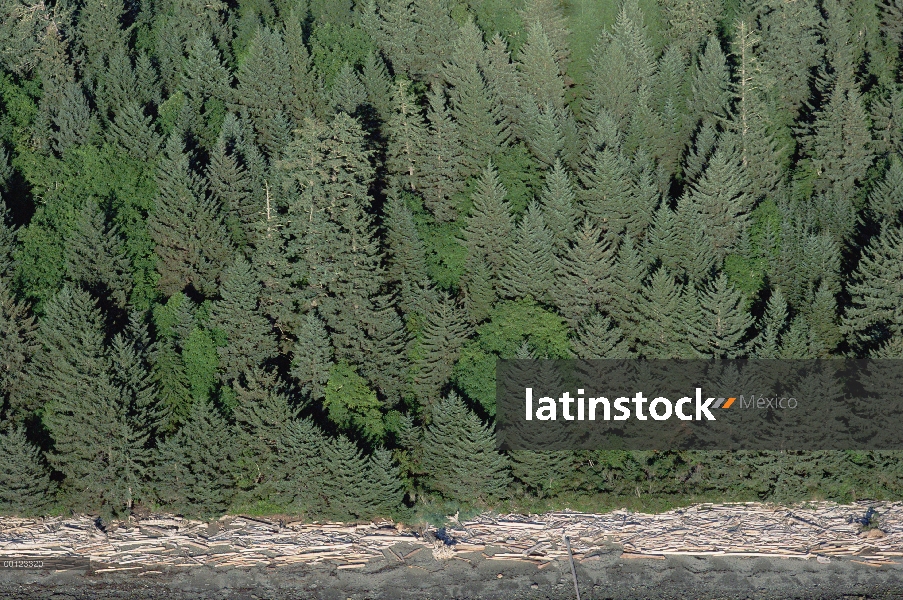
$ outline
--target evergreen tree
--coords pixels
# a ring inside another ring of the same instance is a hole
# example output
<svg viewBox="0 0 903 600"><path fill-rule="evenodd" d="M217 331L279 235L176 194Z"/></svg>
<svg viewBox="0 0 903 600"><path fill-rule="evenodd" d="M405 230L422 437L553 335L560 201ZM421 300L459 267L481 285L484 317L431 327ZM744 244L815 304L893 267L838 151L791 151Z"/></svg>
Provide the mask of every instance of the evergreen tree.
<svg viewBox="0 0 903 600"><path fill-rule="evenodd" d="M693 185L688 197L686 205L688 210L699 215L704 227L704 232L716 257L720 260L736 245L745 227L745 223L752 206L752 202L748 192L750 187L748 178L730 139L723 139L719 144L701 178ZM691 227L699 224L690 222Z"/></svg>
<svg viewBox="0 0 903 600"><path fill-rule="evenodd" d="M29 516L44 510L52 499L56 487L50 476L38 448L28 442L23 425L14 428L10 425L0 435L0 513L18 516Z"/></svg>
<svg viewBox="0 0 903 600"><path fill-rule="evenodd" d="M521 76L515 63L512 62L506 39L497 32L487 44L484 60L481 66L492 98L500 104L503 128L507 129L514 135L522 135L517 131L522 122L521 108L520 104L524 95L520 85Z"/></svg>
<svg viewBox="0 0 903 600"><path fill-rule="evenodd" d="M401 505L403 494L402 484L398 466L395 462L390 451L378 447L368 459L367 477L368 481L366 487L367 494L365 499L368 514L372 516L389 516L395 514Z"/></svg>
<svg viewBox="0 0 903 600"><path fill-rule="evenodd" d="M107 228L104 215L93 200L88 200L77 217L74 231L66 241L65 252L67 263L66 270L70 280L80 283L91 289L109 293L112 300L121 307L125 305L133 285L131 278L131 265L117 231L116 225Z"/></svg>
<svg viewBox="0 0 903 600"><path fill-rule="evenodd" d="M574 242L560 262L559 281L554 290L555 304L564 318L573 327L604 302L608 294L615 291L612 285L612 275L615 269L615 249L608 239L603 238L602 231L588 220L584 220L581 230L577 233Z"/></svg>
<svg viewBox="0 0 903 600"><path fill-rule="evenodd" d="M29 405L23 395L29 384L25 374L25 365L39 346L35 336L35 328L34 317L29 314L28 307L16 301L6 283L0 278L0 403L0 407L11 409L15 418L25 417L25 414L15 414L20 410L24 411ZM33 409L36 404L29 404ZM0 415L6 413L5 409Z"/></svg>
<svg viewBox="0 0 903 600"><path fill-rule="evenodd" d="M415 22L414 7L411 0L385 0L379 10L377 21L377 28L371 34L391 64L393 72L398 75L405 74L412 74L412 67L417 49L416 38L419 27Z"/></svg>
<svg viewBox="0 0 903 600"><path fill-rule="evenodd" d="M236 450L233 430L208 401L197 400L192 406L190 415L184 426L174 435L166 439L158 448L155 455L154 480L158 497L163 504L183 514L204 517L217 517L226 511L233 497L235 483L234 474Z"/></svg>
<svg viewBox="0 0 903 600"><path fill-rule="evenodd" d="M427 488L452 501L472 502L476 499L486 500L504 497L509 480L507 459L498 453L491 429L480 421L479 417L469 410L457 395L452 393L436 405L431 424L427 427L423 447L423 469L427 475L424 484Z"/></svg>
<svg viewBox="0 0 903 600"><path fill-rule="evenodd" d="M634 355L622 330L612 322L611 318L594 311L586 316L577 327L572 343L576 357L584 360L632 358Z"/></svg>
<svg viewBox="0 0 903 600"><path fill-rule="evenodd" d="M421 190L425 205L439 222L452 221L458 217L454 197L463 188L463 154L461 149L457 123L452 118L446 104L446 100L441 88L435 85L428 97L430 106L428 114L429 130L426 144L423 148L422 165Z"/></svg>
<svg viewBox="0 0 903 600"><path fill-rule="evenodd" d="M261 366L276 356L278 349L268 321L259 309L260 284L256 279L249 263L243 257L238 257L234 263L224 269L222 273L219 298L212 303L210 310L210 327L223 333L226 345L217 349L220 358L221 376L226 383L236 380L242 373Z"/></svg>
<svg viewBox="0 0 903 600"><path fill-rule="evenodd" d="M613 278L613 288L619 292L613 295L609 304L603 307L625 333L638 331L638 323L641 319L636 310L643 284L649 271L649 265L644 259L632 237L628 236L619 244L615 266L612 272Z"/></svg>
<svg viewBox="0 0 903 600"><path fill-rule="evenodd" d="M698 63L694 72L692 80L692 101L690 105L693 109L692 117L695 124L704 119L716 123L728 117L731 94L731 85L727 59L721 48L718 38L714 36L710 36L706 44L704 53L700 54Z"/></svg>
<svg viewBox="0 0 903 600"><path fill-rule="evenodd" d="M324 450L327 440L321 430L307 419L293 419L286 424L276 446L277 451L273 480L276 493L273 500L310 514L322 510L324 501L322 486L325 479Z"/></svg>
<svg viewBox="0 0 903 600"><path fill-rule="evenodd" d="M392 82L382 58L378 53L371 52L367 56L363 64L361 76L361 81L366 93L368 102L373 108L377 117L383 122L388 122L391 117L393 109L392 98Z"/></svg>
<svg viewBox="0 0 903 600"><path fill-rule="evenodd" d="M158 257L157 268L160 275L158 285L165 294L170 295L190 285L203 295L213 295L216 290L216 278L231 250L225 229L217 206L203 191L200 180L190 169L188 156L184 152L182 141L176 132L168 139L157 174L157 194L154 210L148 218L148 227Z"/></svg>
<svg viewBox="0 0 903 600"><path fill-rule="evenodd" d="M704 289L698 290L694 303L687 308L690 317L686 324L688 341L698 356L717 359L734 358L743 354L745 350L747 332L753 321L744 308L744 299L742 293L731 286L726 276L722 272Z"/></svg>
<svg viewBox="0 0 903 600"><path fill-rule="evenodd" d="M686 317L685 308L686 289L665 268L658 268L643 287L640 302L637 307L637 312L641 319L638 335L640 342L639 349L642 354L649 358L663 359L682 358L686 357L688 349L684 330Z"/></svg>
<svg viewBox="0 0 903 600"><path fill-rule="evenodd" d="M414 46L411 58L411 75L417 79L432 83L438 82L441 76L443 62L451 52L457 30L457 26L451 16L451 6L448 0L413 0Z"/></svg>
<svg viewBox="0 0 903 600"><path fill-rule="evenodd" d="M812 73L821 62L824 54L824 47L820 40L820 32L824 25L822 16L817 3L811 0L801 0L793 2L783 2L779 0L764 0L757 9L759 29L762 39L761 49L763 62L775 79L776 88L773 94L784 117L789 121L794 120L798 112L809 99Z"/></svg>
<svg viewBox="0 0 903 600"><path fill-rule="evenodd" d="M705 38L715 33L724 11L723 3L713 0L663 0L661 6L664 19L668 26L667 31L667 38L691 53L695 52Z"/></svg>
<svg viewBox="0 0 903 600"><path fill-rule="evenodd" d="M826 106L817 114L807 146L813 161L813 168L818 176L815 183L815 191L820 192L831 191L841 198L850 198L855 196L858 185L865 180L867 172L873 163L874 157L868 119L858 87L848 74L840 74L832 89Z"/></svg>
<svg viewBox="0 0 903 600"><path fill-rule="evenodd" d="M275 481L279 456L279 443L285 435L285 429L297 415L297 408L291 405L288 397L282 390L275 372L254 368L244 374L234 383L235 403L232 413L235 420L237 435L240 445L238 458L244 474L242 478L246 485L253 485L255 497L267 499L278 487Z"/></svg>
<svg viewBox="0 0 903 600"><path fill-rule="evenodd" d="M232 239L240 248L255 240L256 226L261 217L260 195L250 172L244 165L238 145L242 136L241 127L234 115L230 114L225 118L220 136L212 150L206 172L207 186L214 201L223 208L226 215L226 223L232 235Z"/></svg>
<svg viewBox="0 0 903 600"><path fill-rule="evenodd" d="M324 475L319 491L325 500L324 514L330 517L342 519L353 518L362 518L369 515L372 509L368 501L371 493L387 491L369 488L371 483L377 483L374 478L368 477L368 462L357 446L344 435L326 440L322 447Z"/></svg>
<svg viewBox="0 0 903 600"><path fill-rule="evenodd" d="M151 162L157 158L162 141L154 126L152 117L146 115L140 104L132 100L118 107L112 121L105 132L108 141L123 149L129 156L139 161Z"/></svg>
<svg viewBox="0 0 903 600"><path fill-rule="evenodd" d="M333 113L342 112L356 116L360 107L367 102L368 95L366 90L353 66L346 61L335 76L329 91L330 107Z"/></svg>
<svg viewBox="0 0 903 600"><path fill-rule="evenodd" d="M520 73L520 85L522 93L532 95L540 107L546 108L563 109L565 101L565 86L555 59L556 52L539 23L534 23L527 28L527 36L518 56L518 66Z"/></svg>
<svg viewBox="0 0 903 600"><path fill-rule="evenodd" d="M886 340L899 336L903 330L903 316L900 299L903 277L901 255L903 251L903 232L897 227L887 227L867 246L864 254L854 273L848 289L851 298L842 321L842 329L852 347L863 350L876 347Z"/></svg>
<svg viewBox="0 0 903 600"><path fill-rule="evenodd" d="M487 160L506 146L510 133L505 127L502 105L495 101L478 65L485 63L485 48L480 30L470 21L461 28L456 40L451 59L444 69L444 78L451 87L449 92L451 112L458 125L458 132L464 151L462 162L466 175L476 175L486 164Z"/></svg>
<svg viewBox="0 0 903 600"><path fill-rule="evenodd" d="M490 268L482 256L477 256L476 260L470 263L465 289L465 304L471 323L476 324L481 322L488 318L490 311L496 300L497 296L494 277Z"/></svg>
<svg viewBox="0 0 903 600"><path fill-rule="evenodd" d="M196 110L200 109L204 104L212 99L224 103L231 98L231 84L232 76L222 62L219 50L215 46L213 41L207 36L202 35L194 39L189 48L187 58L182 69L179 87L185 94Z"/></svg>
<svg viewBox="0 0 903 600"><path fill-rule="evenodd" d="M387 279L398 283L399 291L399 306L406 313L412 312L421 300L427 280L426 250L415 225L413 214L400 194L392 193L387 201L385 221L386 231L386 241L390 254L387 271Z"/></svg>
<svg viewBox="0 0 903 600"><path fill-rule="evenodd" d="M788 326L788 307L786 299L779 289L775 289L769 298L765 310L758 327L759 333L752 345L752 354L755 358L764 359L774 359L780 357L782 337Z"/></svg>
<svg viewBox="0 0 903 600"><path fill-rule="evenodd" d="M240 63L236 74L237 86L235 93L235 102L238 109L246 111L256 135L256 142L266 150L270 156L277 156L284 142L282 122L289 107L284 104L291 94L291 79L289 57L280 34L267 28L259 28L247 51L245 58Z"/></svg>
<svg viewBox="0 0 903 600"><path fill-rule="evenodd" d="M512 243L509 247L505 268L501 273L500 287L503 294L510 298L518 298L530 296L542 302L550 302L558 262L554 254L552 234L546 225L539 205L534 200L528 207L521 219L514 234Z"/></svg>
<svg viewBox="0 0 903 600"><path fill-rule="evenodd" d="M571 240L575 239L577 226L578 212L576 205L576 196L571 178L567 170L562 164L560 160L556 160L551 170L547 173L542 193L540 197L544 219L550 229L553 239L553 248L556 256L563 257L567 251Z"/></svg>
<svg viewBox="0 0 903 600"><path fill-rule="evenodd" d="M570 53L568 39L570 32L567 26L567 20L562 5L556 0L527 0L519 11L521 18L527 31L536 24L540 25L554 51L554 57L559 66L560 71L562 75L566 73Z"/></svg>
<svg viewBox="0 0 903 600"><path fill-rule="evenodd" d="M430 305L417 341L416 359L413 366L413 379L416 396L424 407L429 407L439 399L444 386L449 380L462 348L471 333L465 314L447 294L443 293Z"/></svg>
<svg viewBox="0 0 903 600"><path fill-rule="evenodd" d="M111 379L111 364L105 352L102 317L94 299L84 291L66 286L45 305L45 318L39 323L38 336L41 345L28 369L31 406L43 405L42 420L54 442L53 451L47 456L51 466L65 475L67 492L72 503L89 506L107 516L120 513L130 507L134 498L140 498L149 458L146 448L148 433L130 420L128 401Z"/></svg>
<svg viewBox="0 0 903 600"><path fill-rule="evenodd" d="M404 79L398 79L393 88L393 112L387 124L387 146L386 167L390 175L396 176L402 186L413 191L419 189L423 168L420 163L420 157L423 155L427 137L426 127L419 108L410 90L410 82Z"/></svg>
<svg viewBox="0 0 903 600"><path fill-rule="evenodd" d="M898 155L894 154L889 157L889 164L882 180L877 183L871 191L868 198L868 209L875 221L883 226L894 226L899 224L903 213L903 159Z"/></svg>
<svg viewBox="0 0 903 600"><path fill-rule="evenodd" d="M362 364L362 372L369 380L375 389L381 392L390 406L401 400L410 366L406 351L409 341L409 335L396 307L396 302L393 296L385 294L372 297L372 308L362 315L361 325L364 329L364 342L362 350L354 357L358 364Z"/></svg>
<svg viewBox="0 0 903 600"><path fill-rule="evenodd" d="M289 116L296 125L300 125L305 117L317 112L321 101L318 97L322 84L318 79L313 69L309 52L305 43L304 23L305 15L293 6L284 19L283 38L288 59L291 92L287 107Z"/></svg>
<svg viewBox="0 0 903 600"><path fill-rule="evenodd" d="M499 277L504 267L514 231L513 221L506 198L507 192L501 182L495 167L490 161L479 179L473 196L473 208L467 218L462 242L467 250L468 265L479 259L485 261L493 278Z"/></svg>
<svg viewBox="0 0 903 600"><path fill-rule="evenodd" d="M579 193L582 205L587 215L598 225L604 227L613 234L619 234L629 229L632 231L638 228L630 223L645 216L634 210L631 180L631 164L619 150L609 147L605 147L584 157L583 169L579 172L583 188Z"/></svg>
<svg viewBox="0 0 903 600"><path fill-rule="evenodd" d="M304 393L309 394L311 398L318 401L322 399L326 383L333 364L333 353L330 345L323 342L329 337L324 325L314 311L310 311L302 321L297 334L297 340L292 358L291 375L298 383Z"/></svg>

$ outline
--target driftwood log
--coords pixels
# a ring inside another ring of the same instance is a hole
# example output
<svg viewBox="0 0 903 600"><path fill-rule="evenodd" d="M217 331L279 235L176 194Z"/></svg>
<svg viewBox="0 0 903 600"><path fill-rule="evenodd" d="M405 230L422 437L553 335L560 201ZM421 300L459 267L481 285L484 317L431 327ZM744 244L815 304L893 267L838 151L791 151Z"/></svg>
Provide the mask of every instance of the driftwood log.
<svg viewBox="0 0 903 600"><path fill-rule="evenodd" d="M101 532L92 516L41 518L0 518L0 559L25 556L89 558L100 570L200 565L242 566L329 562L340 568L359 568L376 558L403 562L425 549L438 559L465 558L467 553L479 552L496 560L531 561L540 565L568 557L562 539L569 536L575 560L591 560L620 546L623 558L662 558L673 555L803 558L829 562L831 557L849 557L875 567L903 558L903 502L860 502L848 505L821 502L788 507L755 503L703 504L655 515L619 510L604 514L554 512L541 515L484 515L471 521L451 522L440 542L433 527L415 533L388 521L359 524L335 523L276 522L257 517L227 516L213 524L162 514L112 523ZM870 507L876 511L877 527L866 531L858 521Z"/></svg>

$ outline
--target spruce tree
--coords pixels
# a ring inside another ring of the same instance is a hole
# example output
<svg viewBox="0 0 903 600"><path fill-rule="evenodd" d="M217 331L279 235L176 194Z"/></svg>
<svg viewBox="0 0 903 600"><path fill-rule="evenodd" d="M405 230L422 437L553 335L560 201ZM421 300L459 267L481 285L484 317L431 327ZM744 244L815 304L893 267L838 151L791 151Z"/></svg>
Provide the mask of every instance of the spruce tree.
<svg viewBox="0 0 903 600"><path fill-rule="evenodd" d="M111 381L118 389L130 420L137 429L147 434L150 441L166 425L170 418L168 407L160 403L149 359L151 344L148 331L142 315L133 311L129 316L129 321L125 331L115 334L108 350L111 367Z"/></svg>
<svg viewBox="0 0 903 600"><path fill-rule="evenodd" d="M824 53L824 46L820 40L820 31L824 25L822 16L817 3L812 0L802 0L789 3L778 0L765 0L757 10L759 27L762 39L762 58L766 68L775 76L777 89L774 95L778 100L781 111L788 121L793 120L810 96L810 84L813 70L821 63Z"/></svg>
<svg viewBox="0 0 903 600"><path fill-rule="evenodd" d="M507 254L512 238L514 230L513 220L506 200L507 192L500 180L495 166L490 162L484 169L473 195L473 206L463 231L463 244L467 250L469 265L479 259L485 261L493 278L499 277L507 261Z"/></svg>
<svg viewBox="0 0 903 600"><path fill-rule="evenodd" d="M304 21L306 17L299 9L293 6L284 19L283 38L288 59L291 92L287 107L289 115L296 126L301 124L304 118L317 113L321 102L318 95L321 91L322 83L318 78L312 66L309 52L305 43Z"/></svg>
<svg viewBox="0 0 903 600"><path fill-rule="evenodd" d="M284 430L297 415L298 409L290 404L289 398L282 389L275 372L254 368L234 382L235 404L232 412L240 445L237 459L241 466L242 475L238 485L253 486L255 498L267 499L278 487L276 483L279 443L285 434Z"/></svg>
<svg viewBox="0 0 903 600"><path fill-rule="evenodd" d="M470 411L456 394L452 393L435 406L431 424L427 427L423 447L423 468L426 474L424 486L452 501L465 502L503 498L510 479L506 457L498 453L491 427L483 424L477 415Z"/></svg>
<svg viewBox="0 0 903 600"><path fill-rule="evenodd" d="M23 426L14 427L10 425L0 433L0 514L7 514L22 517L38 514L52 501L56 486L51 479L40 450L29 442Z"/></svg>
<svg viewBox="0 0 903 600"><path fill-rule="evenodd" d="M390 175L397 177L400 184L406 189L419 190L422 177L423 167L420 163L426 145L427 131L420 109L410 91L410 81L403 79L398 79L393 87L393 111L386 128L387 142L386 167Z"/></svg>
<svg viewBox="0 0 903 600"><path fill-rule="evenodd" d="M234 475L236 450L234 431L211 403L204 400L196 400L192 406L188 420L178 432L165 440L155 452L154 477L157 496L163 505L175 510L184 515L210 518L220 516L227 510L235 492L235 480Z"/></svg>
<svg viewBox="0 0 903 600"><path fill-rule="evenodd" d="M578 193L585 213L598 225L615 234L620 234L627 230L633 220L643 216L634 211L631 180L631 164L620 151L609 147L605 147L584 157L583 169L579 172L583 189Z"/></svg>
<svg viewBox="0 0 903 600"><path fill-rule="evenodd" d="M623 332L618 326L614 324L611 318L603 315L599 311L594 311L586 316L579 324L572 340L572 345L576 357L584 360L632 358L634 354L630 349Z"/></svg>
<svg viewBox="0 0 903 600"><path fill-rule="evenodd" d="M523 102L521 118L522 134L533 154L543 167L548 168L565 153L565 136L561 126L564 118L564 112L552 107L540 108L533 96L526 96Z"/></svg>
<svg viewBox="0 0 903 600"><path fill-rule="evenodd" d="M888 227L869 243L862 258L857 266L848 289L850 300L842 320L842 330L851 346L860 350L868 350L876 347L886 340L899 336L903 333L903 316L901 298L903 291L903 233L899 227Z"/></svg>
<svg viewBox="0 0 903 600"><path fill-rule="evenodd" d="M361 80L367 95L367 101L373 108L378 119L383 122L388 122L392 114L393 107L392 102L392 81L389 75L384 61L378 53L372 52L367 55L362 67Z"/></svg>
<svg viewBox="0 0 903 600"><path fill-rule="evenodd" d="M242 136L241 126L235 117L230 113L224 120L222 131L210 154L210 158L206 171L207 186L213 199L223 209L226 216L225 221L234 243L240 247L246 246L255 240L256 226L261 219L264 208L260 198L260 190L256 189L254 178L245 166L238 146Z"/></svg>
<svg viewBox="0 0 903 600"><path fill-rule="evenodd" d="M258 29L236 73L237 85L235 92L236 108L247 113L256 135L256 142L267 150L269 155L276 156L281 149L280 144L284 143L283 132L280 122L288 108L285 103L292 93L289 56L279 32L263 27Z"/></svg>
<svg viewBox="0 0 903 600"><path fill-rule="evenodd" d="M136 160L150 162L156 159L159 152L162 141L154 126L152 117L146 115L141 105L133 101L129 101L119 107L105 133L108 141L125 151L128 155Z"/></svg>
<svg viewBox="0 0 903 600"><path fill-rule="evenodd" d="M463 189L463 157L457 123L451 118L451 114L447 106L445 96L440 86L434 86L428 97L429 101L428 121L429 125L427 141L423 149L421 187L420 191L424 198L424 203L427 208L439 222L454 221L458 215L454 196Z"/></svg>
<svg viewBox="0 0 903 600"><path fill-rule="evenodd" d="M748 215L752 207L752 200L748 191L750 187L749 180L730 139L723 139L719 144L704 173L690 191L686 205L688 210L699 215L704 226L705 237L711 245L711 249L720 260L736 245L745 226Z"/></svg>
<svg viewBox="0 0 903 600"><path fill-rule="evenodd" d="M231 84L232 76L223 64L219 51L208 36L202 35L195 38L188 49L188 56L182 68L179 87L185 94L196 110L202 108L204 103L213 99L224 103L231 98Z"/></svg>
<svg viewBox="0 0 903 600"><path fill-rule="evenodd" d="M406 313L412 313L421 299L428 279L425 247L415 224L413 214L399 193L391 193L386 205L385 225L386 229L386 243L390 253L386 275L389 281L397 282L399 293L399 307Z"/></svg>
<svg viewBox="0 0 903 600"><path fill-rule="evenodd" d="M530 296L541 302L550 302L558 263L554 253L552 233L546 225L539 204L534 201L528 207L521 219L513 236L513 241L509 247L506 263L501 273L500 288L503 294L510 298L520 298Z"/></svg>
<svg viewBox="0 0 903 600"><path fill-rule="evenodd" d="M327 440L321 430L307 419L293 419L287 423L277 443L277 451L273 478L275 493L272 500L309 514L315 514L323 509L324 500L322 486L326 478L324 460L324 450Z"/></svg>
<svg viewBox="0 0 903 600"><path fill-rule="evenodd" d="M475 175L484 168L488 159L505 147L510 136L503 119L502 105L494 100L493 95L478 65L485 62L485 48L480 30L470 20L461 28L456 40L451 59L444 68L444 78L451 88L449 94L452 115L457 123L460 140L465 151L462 160L465 175Z"/></svg>
<svg viewBox="0 0 903 600"><path fill-rule="evenodd" d="M693 54L705 39L715 33L724 11L724 6L715 0L664 0L661 4L662 15L667 25L667 38Z"/></svg>
<svg viewBox="0 0 903 600"><path fill-rule="evenodd" d="M324 325L314 311L310 311L301 322L297 335L297 340L292 356L291 375L300 386L302 391L316 401L322 400L329 373L334 363L332 347L325 342L329 337Z"/></svg>
<svg viewBox="0 0 903 600"><path fill-rule="evenodd" d="M900 224L903 213L903 160L898 154L894 154L889 157L889 164L882 180L878 181L870 193L868 199L868 211L874 220L883 226L895 226Z"/></svg>
<svg viewBox="0 0 903 600"><path fill-rule="evenodd" d="M93 199L85 203L77 218L74 230L66 241L65 250L67 275L70 280L82 284L96 292L109 293L111 299L120 307L125 306L132 288L131 265L119 236L116 226L108 227L105 222L105 217Z"/></svg>
<svg viewBox="0 0 903 600"><path fill-rule="evenodd" d="M704 53L699 55L699 60L692 78L692 115L693 123L697 123L701 120L716 123L728 117L731 94L731 84L727 58L721 48L720 42L716 36L710 36L706 44Z"/></svg>
<svg viewBox="0 0 903 600"><path fill-rule="evenodd" d="M463 310L445 293L441 293L435 301L430 305L416 343L416 357L412 371L413 375L414 391L422 406L427 407L438 401L445 385L449 380L462 348L472 332Z"/></svg>
<svg viewBox="0 0 903 600"><path fill-rule="evenodd" d="M495 279L490 268L482 256L478 256L468 269L468 276L465 287L465 297L464 302L471 324L477 324L488 318L491 309L497 298Z"/></svg>
<svg viewBox="0 0 903 600"><path fill-rule="evenodd" d="M519 11L520 17L527 30L535 24L540 25L554 51L554 57L562 74L566 73L570 52L568 40L570 32L567 26L567 18L564 13L563 6L556 0L527 0Z"/></svg>
<svg viewBox="0 0 903 600"><path fill-rule="evenodd" d="M365 501L367 509L367 514L371 517L384 516L391 516L397 512L402 505L403 491L399 468L392 456L391 452L383 448L376 448L368 460L366 494Z"/></svg>
<svg viewBox="0 0 903 600"><path fill-rule="evenodd" d="M753 357L761 359L774 359L780 357L782 337L788 326L788 307L786 299L779 289L775 289L769 297L764 313L757 328L759 332L751 347Z"/></svg>
<svg viewBox="0 0 903 600"><path fill-rule="evenodd" d="M329 92L329 105L333 113L343 112L349 115L357 115L360 107L367 102L367 92L353 66L346 61L333 79Z"/></svg>
<svg viewBox="0 0 903 600"><path fill-rule="evenodd" d="M35 337L35 327L34 317L30 315L27 306L16 301L6 282L0 278L0 405L5 409L10 409L17 420L25 416L24 412L28 406L35 408L35 404L26 402L27 396L22 396L29 384L25 372L26 364L38 347L38 342Z"/></svg>
<svg viewBox="0 0 903 600"><path fill-rule="evenodd" d="M578 210L576 206L576 196L571 176L560 160L556 160L551 170L547 173L540 199L544 219L552 233L554 253L560 258L564 256L567 251L571 241L576 235L578 216Z"/></svg>
<svg viewBox="0 0 903 600"><path fill-rule="evenodd" d="M157 193L154 209L148 219L148 227L158 258L157 269L160 274L158 285L165 294L170 295L190 285L202 294L212 296L216 291L216 278L231 250L226 231L215 202L203 192L199 178L190 170L188 157L178 133L174 132L167 141L163 157L157 171Z"/></svg>
<svg viewBox="0 0 903 600"><path fill-rule="evenodd" d="M32 406L43 404L42 421L55 443L48 459L52 466L66 476L65 487L71 501L79 506L89 506L107 516L118 514L130 507L133 499L141 497L143 481L149 458L146 448L148 433L129 418L129 401L111 378L111 365L105 351L102 317L95 301L87 292L66 286L45 305L45 316L39 326L38 335L41 345L28 369Z"/></svg>
<svg viewBox="0 0 903 600"><path fill-rule="evenodd" d="M628 236L618 246L617 258L613 272L613 288L619 292L613 295L610 302L603 309L612 317L617 325L626 333L638 331L640 322L642 318L637 312L637 307L643 285L649 271L649 264L644 259L632 237Z"/></svg>
<svg viewBox="0 0 903 600"><path fill-rule="evenodd" d="M518 131L522 122L521 108L520 104L524 95L523 91L520 86L521 75L518 71L516 64L512 62L507 43L502 35L496 32L486 46L486 50L481 67L490 92L490 96L500 104L503 127L509 130L513 135L522 137L522 132Z"/></svg>
<svg viewBox="0 0 903 600"><path fill-rule="evenodd" d="M752 323L752 318L745 309L743 294L729 283L727 276L721 273L704 289L698 290L695 298L686 309L689 317L686 322L688 341L697 355L701 357L721 359L728 358L735 358L745 353L747 331Z"/></svg>
<svg viewBox="0 0 903 600"><path fill-rule="evenodd" d="M416 45L415 39L419 28L415 22L414 11L411 0L385 0L379 8L376 30L372 32L374 39L391 64L393 72L398 75L407 74L412 74L412 66L415 59Z"/></svg>
<svg viewBox="0 0 903 600"><path fill-rule="evenodd" d="M211 303L209 327L224 334L226 345L217 349L220 359L221 376L224 382L234 381L242 373L263 365L278 354L278 348L269 322L259 309L260 286L247 260L239 256L233 263L225 268L222 273L219 298Z"/></svg>
<svg viewBox="0 0 903 600"><path fill-rule="evenodd" d="M370 493L368 477L368 462L356 444L343 435L333 438L329 438L322 447L324 475L319 491L325 500L326 506L323 512L327 516L334 519L363 518L372 510L368 502Z"/></svg>
<svg viewBox="0 0 903 600"><path fill-rule="evenodd" d="M520 72L520 83L521 93L532 95L540 107L546 108L563 109L565 102L565 87L558 65L555 60L556 53L542 27L539 23L533 23L527 27L527 36L518 56L518 68Z"/></svg>
<svg viewBox="0 0 903 600"><path fill-rule="evenodd" d="M390 406L401 400L410 367L406 350L410 340L404 322L399 314L394 296L389 294L381 294L371 298L371 308L361 316L361 324L365 337L361 350L355 354L354 361L363 366L361 370L371 383L374 389L380 391Z"/></svg>
<svg viewBox="0 0 903 600"><path fill-rule="evenodd" d="M636 309L641 318L638 350L648 358L662 359L685 358L688 351L684 329L687 316L685 312L686 289L676 280L674 275L663 268L658 268L645 284L640 297L640 301Z"/></svg>
<svg viewBox="0 0 903 600"><path fill-rule="evenodd" d="M417 79L432 83L438 82L441 76L443 62L450 53L457 31L457 26L451 16L451 4L446 0L413 0L414 50L411 60L411 75Z"/></svg>
<svg viewBox="0 0 903 600"><path fill-rule="evenodd" d="M833 191L837 196L844 198L854 197L860 184L864 181L874 159L868 118L858 86L850 74L841 73L835 82L826 105L816 116L811 135L805 144L813 160L812 165L818 175L815 185L815 192Z"/></svg>
<svg viewBox="0 0 903 600"><path fill-rule="evenodd" d="M601 230L586 218L566 255L561 259L558 280L553 292L554 302L561 314L572 327L605 302L609 294L615 291L612 284L612 276L615 269L615 250L609 239L604 238Z"/></svg>

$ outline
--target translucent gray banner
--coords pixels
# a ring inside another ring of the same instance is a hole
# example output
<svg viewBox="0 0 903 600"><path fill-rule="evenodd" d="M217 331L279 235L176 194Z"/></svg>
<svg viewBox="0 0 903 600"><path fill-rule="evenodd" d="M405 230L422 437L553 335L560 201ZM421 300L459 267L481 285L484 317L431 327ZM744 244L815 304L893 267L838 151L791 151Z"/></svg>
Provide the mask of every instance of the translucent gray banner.
<svg viewBox="0 0 903 600"><path fill-rule="evenodd" d="M500 449L525 450L627 449L632 450L880 450L903 449L903 360L834 360L500 360L497 365L497 438Z"/></svg>

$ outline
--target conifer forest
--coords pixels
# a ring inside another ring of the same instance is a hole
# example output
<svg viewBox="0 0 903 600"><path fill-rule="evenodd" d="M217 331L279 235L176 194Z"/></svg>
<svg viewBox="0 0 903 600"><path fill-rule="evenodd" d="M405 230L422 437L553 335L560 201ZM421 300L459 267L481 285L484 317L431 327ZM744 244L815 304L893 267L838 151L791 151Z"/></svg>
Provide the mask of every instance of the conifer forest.
<svg viewBox="0 0 903 600"><path fill-rule="evenodd" d="M903 490L903 452L498 451L494 437L495 365L498 358L757 358L903 357L903 0L323 0L0 0L0 512L13 515L81 511L115 517L143 508L212 517L234 510L335 519L442 514L507 506L575 506L598 498L803 500L899 497Z"/></svg>

